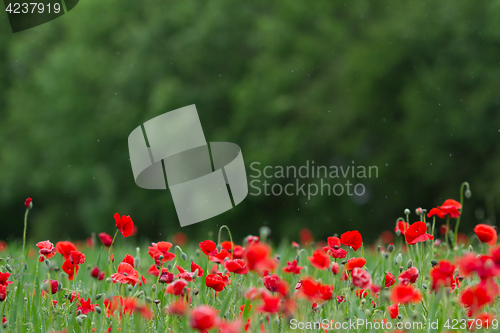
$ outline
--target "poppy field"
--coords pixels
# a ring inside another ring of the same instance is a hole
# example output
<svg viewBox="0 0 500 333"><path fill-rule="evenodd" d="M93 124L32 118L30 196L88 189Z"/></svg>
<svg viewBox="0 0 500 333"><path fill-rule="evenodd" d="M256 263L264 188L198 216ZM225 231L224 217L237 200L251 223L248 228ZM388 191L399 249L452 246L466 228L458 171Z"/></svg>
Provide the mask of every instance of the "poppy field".
<svg viewBox="0 0 500 333"><path fill-rule="evenodd" d="M189 240L182 232L136 247L131 238L136 231L132 217L116 213L108 222L116 225L116 234L110 235L98 231L87 239L72 242L68 240L41 240L32 244L26 241L27 220L34 201L27 198L22 245L2 243L0 255L0 310L3 317L0 332L250 332L448 332L498 331L500 254L495 227L478 224L470 235L460 232L460 220L465 197L470 197L469 184L463 183L459 200L449 199L430 209L403 209L403 214L389 230L382 231L376 242L367 245L357 230L335 231L325 239L315 239L309 229L302 229L296 240L283 240L276 245L268 240L272 230L266 227L240 241L232 239L229 227L223 226L203 240Z"/></svg>

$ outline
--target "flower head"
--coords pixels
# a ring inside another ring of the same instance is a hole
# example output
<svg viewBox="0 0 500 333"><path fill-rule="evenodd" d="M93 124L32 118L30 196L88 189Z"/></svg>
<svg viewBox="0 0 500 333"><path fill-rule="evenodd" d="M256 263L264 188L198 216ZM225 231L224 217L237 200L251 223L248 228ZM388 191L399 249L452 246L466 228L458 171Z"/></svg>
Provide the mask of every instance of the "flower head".
<svg viewBox="0 0 500 333"><path fill-rule="evenodd" d="M134 225L132 219L128 216L124 216L126 215L120 216L117 212L116 214L115 212L114 217L116 224L116 226L121 233L124 237L128 237L132 234L134 227Z"/></svg>

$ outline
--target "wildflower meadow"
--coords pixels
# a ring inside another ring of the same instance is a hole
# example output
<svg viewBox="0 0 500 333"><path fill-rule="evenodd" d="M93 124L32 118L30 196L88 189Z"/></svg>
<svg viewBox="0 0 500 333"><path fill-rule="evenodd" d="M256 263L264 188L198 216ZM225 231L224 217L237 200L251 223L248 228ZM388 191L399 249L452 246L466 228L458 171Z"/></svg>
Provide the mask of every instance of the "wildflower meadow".
<svg viewBox="0 0 500 333"><path fill-rule="evenodd" d="M116 232L113 236L97 231L88 238L74 241L41 239L32 243L26 241L26 231L29 226L29 213L36 202L29 198L25 202L23 245L1 243L0 308L3 317L0 332L225 332L451 332L498 331L497 315L499 307L500 246L496 246L497 232L493 226L478 224L470 235L460 232L460 222L465 199L471 195L468 183L462 183L458 200L448 199L430 209L418 208L414 211L402 208L403 214L389 230L372 230L380 236L375 243L367 244L357 230L331 230L331 237L315 240L309 229L302 229L296 240L283 240L273 245L269 238L272 230L266 227L240 241L232 238L230 228L223 226L202 240L189 240L182 232L138 246L130 239L138 230L131 217L117 213L107 222L116 224Z"/></svg>

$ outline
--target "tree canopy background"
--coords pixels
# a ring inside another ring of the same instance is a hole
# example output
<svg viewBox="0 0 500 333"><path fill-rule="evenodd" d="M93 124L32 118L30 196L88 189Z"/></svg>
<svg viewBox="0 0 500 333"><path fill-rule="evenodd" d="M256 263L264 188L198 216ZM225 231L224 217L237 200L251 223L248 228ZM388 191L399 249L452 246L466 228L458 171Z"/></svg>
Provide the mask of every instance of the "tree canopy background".
<svg viewBox="0 0 500 333"><path fill-rule="evenodd" d="M391 229L405 208L433 208L449 198L458 200L461 181L469 181L474 196L465 202L461 230L469 233L478 221L495 224L500 201L500 1L445 0L441 1L272 1L130 0L81 1L72 11L49 23L13 35L5 14L0 16L0 211L3 238L11 240L22 235L23 202L28 195L34 199L28 236L37 239L82 239L94 232L114 232L113 213L131 215L141 235L155 241L167 239L180 228L169 191L144 190L135 185L129 162L127 136L138 125L162 113L192 104L197 106L207 141L230 141L241 146L248 174L252 174L249 164L300 166L311 160L317 165L352 165L378 166L379 177L363 180L368 193L363 198L340 196L249 196L240 205L215 218L181 229L199 240L226 223L237 237L258 233L259 226L269 225L276 240L286 236L296 239L298 230L307 226L318 239L355 228L374 239L383 229Z"/></svg>

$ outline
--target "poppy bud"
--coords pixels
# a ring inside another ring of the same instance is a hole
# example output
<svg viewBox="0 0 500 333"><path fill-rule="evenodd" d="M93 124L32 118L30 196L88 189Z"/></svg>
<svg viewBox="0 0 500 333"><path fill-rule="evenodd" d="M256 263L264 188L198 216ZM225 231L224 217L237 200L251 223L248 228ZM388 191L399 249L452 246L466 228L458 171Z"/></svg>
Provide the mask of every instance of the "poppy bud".
<svg viewBox="0 0 500 333"><path fill-rule="evenodd" d="M77 310L76 314L77 316L77 317L81 314L81 310Z"/></svg>
<svg viewBox="0 0 500 333"><path fill-rule="evenodd" d="M402 273L404 269L402 266L399 266L399 270L401 274Z"/></svg>
<svg viewBox="0 0 500 333"><path fill-rule="evenodd" d="M407 263L407 267L408 269L412 267L413 267L413 262L410 258Z"/></svg>
<svg viewBox="0 0 500 333"><path fill-rule="evenodd" d="M140 247L136 247L136 257L139 257L140 255Z"/></svg>
<svg viewBox="0 0 500 333"><path fill-rule="evenodd" d="M405 216L406 215L409 215L410 213L410 211L407 207L404 211Z"/></svg>
<svg viewBox="0 0 500 333"><path fill-rule="evenodd" d="M83 325L83 320L79 317L77 317L76 320L77 324L81 326Z"/></svg>
<svg viewBox="0 0 500 333"><path fill-rule="evenodd" d="M402 261L402 254L400 253L397 255L395 260L397 264L400 264Z"/></svg>
<svg viewBox="0 0 500 333"><path fill-rule="evenodd" d="M431 259L431 263L432 267L435 267L437 264L437 260L433 259L432 261Z"/></svg>
<svg viewBox="0 0 500 333"><path fill-rule="evenodd" d="M183 261L187 261L187 256L183 251L180 256Z"/></svg>
<svg viewBox="0 0 500 333"><path fill-rule="evenodd" d="M145 299L147 303L152 303L152 298L148 296L149 297L145 297L147 298Z"/></svg>
<svg viewBox="0 0 500 333"><path fill-rule="evenodd" d="M195 296L199 294L199 290L198 289L194 289L193 292L193 293Z"/></svg>
<svg viewBox="0 0 500 333"><path fill-rule="evenodd" d="M87 319L87 316L84 314L80 314L82 315L77 316L83 320Z"/></svg>
<svg viewBox="0 0 500 333"><path fill-rule="evenodd" d="M425 290L427 290L427 285L426 284L422 284L422 288Z"/></svg>
<svg viewBox="0 0 500 333"><path fill-rule="evenodd" d="M151 288L153 292L156 292L157 288L157 285L155 284L153 284L152 288Z"/></svg>
<svg viewBox="0 0 500 333"><path fill-rule="evenodd" d="M106 280L107 283L111 283L112 281L112 280L109 276Z"/></svg>
<svg viewBox="0 0 500 333"><path fill-rule="evenodd" d="M100 314L102 311L100 307L98 306L95 307L96 312Z"/></svg>
<svg viewBox="0 0 500 333"><path fill-rule="evenodd" d="M388 251L392 253L394 251L395 247L393 243L391 242L388 246Z"/></svg>
<svg viewBox="0 0 500 333"><path fill-rule="evenodd" d="M101 299L102 295L103 294L97 294L96 296L96 300L97 300Z"/></svg>
<svg viewBox="0 0 500 333"><path fill-rule="evenodd" d="M399 314L397 317L398 320L402 320L403 316L402 318L402 315Z"/></svg>
<svg viewBox="0 0 500 333"><path fill-rule="evenodd" d="M138 256L134 258L134 267L139 267L140 265L140 257Z"/></svg>
<svg viewBox="0 0 500 333"><path fill-rule="evenodd" d="M398 229L399 230L395 230L397 231L395 232L398 237L401 235L401 231Z"/></svg>
<svg viewBox="0 0 500 333"><path fill-rule="evenodd" d="M8 264L5 265L5 266L8 272L12 272L12 269L10 265Z"/></svg>
<svg viewBox="0 0 500 333"><path fill-rule="evenodd" d="M133 288L133 286L131 285L128 286L128 291L131 292L132 292Z"/></svg>
<svg viewBox="0 0 500 333"><path fill-rule="evenodd" d="M259 230L260 238L263 239L264 242L271 233L271 229L270 228L266 226L261 226Z"/></svg>
<svg viewBox="0 0 500 333"><path fill-rule="evenodd" d="M32 200L32 198L28 197L25 202L24 205L25 205L27 209L32 209L33 205Z"/></svg>
<svg viewBox="0 0 500 333"><path fill-rule="evenodd" d="M261 278L260 277L257 281L257 285L259 285L259 286L263 284L263 279Z"/></svg>
<svg viewBox="0 0 500 333"><path fill-rule="evenodd" d="M142 290L138 292L136 296L138 298L142 297L143 295L144 297L144 290L143 292Z"/></svg>
<svg viewBox="0 0 500 333"><path fill-rule="evenodd" d="M219 244L218 246L217 244L217 251L220 252L221 252L222 248L223 247Z"/></svg>
<svg viewBox="0 0 500 333"><path fill-rule="evenodd" d="M423 213L423 212L422 208L418 207L415 211L416 215L422 215Z"/></svg>
<svg viewBox="0 0 500 333"><path fill-rule="evenodd" d="M199 270L197 268L193 273L193 274L192 278L195 279L197 278L199 274Z"/></svg>
<svg viewBox="0 0 500 333"><path fill-rule="evenodd" d="M470 199L472 195L471 191L468 189L465 191L465 197L468 199Z"/></svg>

